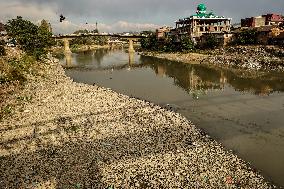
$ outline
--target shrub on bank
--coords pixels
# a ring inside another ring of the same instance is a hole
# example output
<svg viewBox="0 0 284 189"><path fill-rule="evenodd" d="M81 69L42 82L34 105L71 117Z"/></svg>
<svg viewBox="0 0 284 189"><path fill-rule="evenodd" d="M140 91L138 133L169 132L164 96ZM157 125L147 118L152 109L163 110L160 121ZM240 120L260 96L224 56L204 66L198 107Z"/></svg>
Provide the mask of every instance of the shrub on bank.
<svg viewBox="0 0 284 189"><path fill-rule="evenodd" d="M10 82L17 81L22 84L23 83L27 80L27 74L33 74L34 72L33 66L35 65L36 61L34 57L32 56L28 56L26 55L19 59L0 59L0 84L8 83Z"/></svg>
<svg viewBox="0 0 284 189"><path fill-rule="evenodd" d="M6 55L5 47L3 46L5 46L5 42L2 40L0 40L0 56L2 56Z"/></svg>
<svg viewBox="0 0 284 189"><path fill-rule="evenodd" d="M153 51L170 52L176 52L191 51L195 49L194 43L192 41L189 36L182 36L179 40L174 36L170 36L163 40L159 41L157 39L155 34L153 34L146 38L140 40L141 46L142 49L147 50Z"/></svg>
<svg viewBox="0 0 284 189"><path fill-rule="evenodd" d="M6 55L5 47L2 45L0 45L0 56L2 56Z"/></svg>

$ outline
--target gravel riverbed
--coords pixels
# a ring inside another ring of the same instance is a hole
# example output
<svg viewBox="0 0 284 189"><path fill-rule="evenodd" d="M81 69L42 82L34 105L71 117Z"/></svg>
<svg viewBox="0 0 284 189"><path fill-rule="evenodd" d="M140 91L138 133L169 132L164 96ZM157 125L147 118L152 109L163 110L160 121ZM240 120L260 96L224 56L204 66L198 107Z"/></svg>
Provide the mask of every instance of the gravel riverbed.
<svg viewBox="0 0 284 189"><path fill-rule="evenodd" d="M243 188L275 188L245 162L240 159L231 152L224 150L222 146L200 130L184 117L179 114L142 100L138 100L115 92L106 88L76 83L64 75L64 71L56 60L44 65L46 72L44 77L30 77L29 82L21 92L14 94L14 98L21 102L15 107L11 115L0 122L0 188L113 188Z"/></svg>
<svg viewBox="0 0 284 189"><path fill-rule="evenodd" d="M272 46L231 46L233 47L228 47L211 50L202 51L202 54L198 53L169 53L147 52L143 52L142 55L150 56L173 61L194 64L207 64L219 67L235 68L244 70L255 71L261 70L266 71L284 71L284 49L280 47Z"/></svg>

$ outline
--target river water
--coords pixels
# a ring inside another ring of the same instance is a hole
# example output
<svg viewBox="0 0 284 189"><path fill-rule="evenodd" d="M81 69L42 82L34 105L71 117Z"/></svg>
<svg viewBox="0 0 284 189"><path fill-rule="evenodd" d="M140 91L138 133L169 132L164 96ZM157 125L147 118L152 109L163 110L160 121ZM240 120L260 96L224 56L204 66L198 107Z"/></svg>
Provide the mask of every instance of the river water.
<svg viewBox="0 0 284 189"><path fill-rule="evenodd" d="M235 69L223 69L210 66L193 64L185 64L132 54L128 54L121 50L111 51L104 49L93 51L89 51L71 55L61 60L66 69L66 74L77 82L92 84L96 84L130 96L150 101L178 112L185 116L196 125L222 144L227 149L231 150L258 170L269 180L280 186L284 186L284 73L260 72L254 72L242 71Z"/></svg>

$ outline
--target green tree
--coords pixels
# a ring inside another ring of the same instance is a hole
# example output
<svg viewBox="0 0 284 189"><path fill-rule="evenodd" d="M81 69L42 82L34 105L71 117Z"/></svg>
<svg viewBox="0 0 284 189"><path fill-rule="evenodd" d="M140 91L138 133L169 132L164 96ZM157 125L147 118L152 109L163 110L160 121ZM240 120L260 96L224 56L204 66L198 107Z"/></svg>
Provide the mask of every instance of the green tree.
<svg viewBox="0 0 284 189"><path fill-rule="evenodd" d="M41 22L40 27L44 28L46 31L52 32L52 30L50 25L47 21L43 19Z"/></svg>
<svg viewBox="0 0 284 189"><path fill-rule="evenodd" d="M257 30L255 29L250 29L252 30L247 30L241 31L241 32L236 34L236 38L234 42L235 44L244 45L248 45L257 44Z"/></svg>
<svg viewBox="0 0 284 189"><path fill-rule="evenodd" d="M200 48L209 49L213 49L219 46L220 44L218 40L215 35L210 33L210 34L207 35L205 39L205 43L200 46Z"/></svg>
<svg viewBox="0 0 284 189"><path fill-rule="evenodd" d="M181 50L184 51L191 51L195 49L195 47L194 43L189 36L183 36L181 39Z"/></svg>
<svg viewBox="0 0 284 189"><path fill-rule="evenodd" d="M38 60L41 56L46 54L46 49L50 47L54 44L54 40L52 38L52 33L48 31L45 27L41 26L40 27L27 20L25 20L21 17L19 16L15 19L9 20L5 26L5 27L7 31L8 35L15 39L20 46L21 49L25 51L28 55L34 55Z"/></svg>
<svg viewBox="0 0 284 189"><path fill-rule="evenodd" d="M153 34L150 34L147 38L143 38L140 40L141 46L142 49L149 50L158 50L158 41L155 34L151 33Z"/></svg>

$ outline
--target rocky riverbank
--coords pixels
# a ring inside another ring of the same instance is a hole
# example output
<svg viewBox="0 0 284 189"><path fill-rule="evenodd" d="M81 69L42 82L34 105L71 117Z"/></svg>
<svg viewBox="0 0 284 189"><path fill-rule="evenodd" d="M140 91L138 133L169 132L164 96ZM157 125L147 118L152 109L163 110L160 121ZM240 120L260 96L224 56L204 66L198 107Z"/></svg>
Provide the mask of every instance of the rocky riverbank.
<svg viewBox="0 0 284 189"><path fill-rule="evenodd" d="M42 65L42 70L46 70L44 76L30 76L23 90L14 94L10 103L14 103L13 110L11 114L0 122L0 188L274 188L274 186L266 182L264 178L240 159L231 153L223 149L221 145L212 139L179 114L162 108L154 104L123 95L102 87L75 83L65 76L64 71L57 61L53 59Z"/></svg>
<svg viewBox="0 0 284 189"><path fill-rule="evenodd" d="M236 68L240 68L246 70L255 70L278 71L284 71L284 49L280 47L272 46L236 46L232 47L229 47L212 50L200 51L202 53L164 53L146 52L142 54L149 56L166 59L179 62L201 64L208 64L223 67Z"/></svg>

